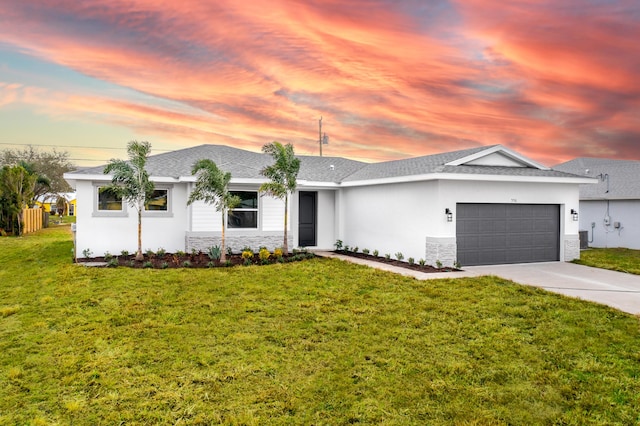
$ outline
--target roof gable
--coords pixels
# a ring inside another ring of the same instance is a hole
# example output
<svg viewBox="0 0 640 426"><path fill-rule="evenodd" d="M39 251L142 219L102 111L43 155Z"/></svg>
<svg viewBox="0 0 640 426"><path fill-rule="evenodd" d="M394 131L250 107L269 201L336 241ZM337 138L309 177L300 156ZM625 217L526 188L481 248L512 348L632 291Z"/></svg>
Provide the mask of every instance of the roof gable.
<svg viewBox="0 0 640 426"><path fill-rule="evenodd" d="M501 145L495 145L461 158L459 158L446 164L447 165L456 166L465 165L472 166L517 167L525 167L543 170L549 170L549 168L542 165L515 152Z"/></svg>

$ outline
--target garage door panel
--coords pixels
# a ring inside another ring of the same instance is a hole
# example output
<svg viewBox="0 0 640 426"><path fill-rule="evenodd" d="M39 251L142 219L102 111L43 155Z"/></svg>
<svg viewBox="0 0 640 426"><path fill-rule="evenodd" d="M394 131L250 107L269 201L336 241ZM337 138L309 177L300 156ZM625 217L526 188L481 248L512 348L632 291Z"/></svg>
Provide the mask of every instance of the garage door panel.
<svg viewBox="0 0 640 426"><path fill-rule="evenodd" d="M458 261L464 266L491 264L554 261L559 260L560 222L558 205L496 204L457 204L457 231Z"/></svg>

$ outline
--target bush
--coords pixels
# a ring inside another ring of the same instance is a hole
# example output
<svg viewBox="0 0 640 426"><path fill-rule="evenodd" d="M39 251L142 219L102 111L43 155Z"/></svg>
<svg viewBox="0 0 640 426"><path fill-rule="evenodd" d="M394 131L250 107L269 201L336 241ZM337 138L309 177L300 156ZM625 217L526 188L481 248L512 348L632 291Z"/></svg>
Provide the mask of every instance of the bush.
<svg viewBox="0 0 640 426"><path fill-rule="evenodd" d="M247 259L252 259L254 255L253 251L250 249L244 248L241 254L242 259L246 260Z"/></svg>
<svg viewBox="0 0 640 426"><path fill-rule="evenodd" d="M92 257L93 253L90 248L87 248L82 251L83 255L85 258L89 258Z"/></svg>
<svg viewBox="0 0 640 426"><path fill-rule="evenodd" d="M386 253L384 256L386 260L390 260L391 256L389 253Z"/></svg>
<svg viewBox="0 0 640 426"><path fill-rule="evenodd" d="M357 246L356 245L353 249L353 252L356 253L359 251L359 247Z"/></svg>
<svg viewBox="0 0 640 426"><path fill-rule="evenodd" d="M148 248L145 252L146 256L150 258L152 258L155 254L153 250L149 249Z"/></svg>
<svg viewBox="0 0 640 426"><path fill-rule="evenodd" d="M380 252L376 249L374 249L372 254L374 255L372 256L378 257L379 253Z"/></svg>
<svg viewBox="0 0 640 426"><path fill-rule="evenodd" d="M275 247L273 255L278 259L282 259L283 257L283 249L281 248L276 248Z"/></svg>
<svg viewBox="0 0 640 426"><path fill-rule="evenodd" d="M395 255L395 256L398 261L402 261L404 258L403 254L401 252L397 252Z"/></svg>
<svg viewBox="0 0 640 426"><path fill-rule="evenodd" d="M163 262L161 265L162 270L163 269L167 269L169 265L167 262Z"/></svg>
<svg viewBox="0 0 640 426"><path fill-rule="evenodd" d="M413 257L409 257L408 260L408 262L410 265L414 265L415 261Z"/></svg>
<svg viewBox="0 0 640 426"><path fill-rule="evenodd" d="M334 245L337 252L338 251L342 251L343 249L343 241L338 239Z"/></svg>
<svg viewBox="0 0 640 426"><path fill-rule="evenodd" d="M425 266L426 262L424 258L423 260L422 257L418 262L420 266Z"/></svg>
<svg viewBox="0 0 640 426"><path fill-rule="evenodd" d="M156 255L159 256L164 256L166 254L166 250L164 248L160 247L159 247L156 252Z"/></svg>
<svg viewBox="0 0 640 426"><path fill-rule="evenodd" d="M368 255L370 251L368 250L370 249L364 248L362 249L362 253Z"/></svg>
<svg viewBox="0 0 640 426"><path fill-rule="evenodd" d="M146 268L151 268L153 267L153 263L151 261L147 261L143 263L143 267Z"/></svg>
<svg viewBox="0 0 640 426"><path fill-rule="evenodd" d="M121 250L121 256L124 256L125 257L129 255L129 251L127 250Z"/></svg>
<svg viewBox="0 0 640 426"><path fill-rule="evenodd" d="M109 267L115 267L119 266L119 262L117 258L112 257L108 260L107 265Z"/></svg>
<svg viewBox="0 0 640 426"><path fill-rule="evenodd" d="M259 259L260 259L262 263L267 263L271 255L271 253L264 247L259 250Z"/></svg>
<svg viewBox="0 0 640 426"><path fill-rule="evenodd" d="M189 260L185 260L182 264L183 267L187 268L191 267L191 262Z"/></svg>
<svg viewBox="0 0 640 426"><path fill-rule="evenodd" d="M443 266L441 261L440 260L436 260L436 267L439 269L443 267L441 266Z"/></svg>
<svg viewBox="0 0 640 426"><path fill-rule="evenodd" d="M221 258L222 250L221 252L221 247L217 245L213 245L215 246L210 247L207 253L208 257L212 260L218 260Z"/></svg>
<svg viewBox="0 0 640 426"><path fill-rule="evenodd" d="M107 250L104 254L104 260L108 262L113 259L113 255L108 251Z"/></svg>

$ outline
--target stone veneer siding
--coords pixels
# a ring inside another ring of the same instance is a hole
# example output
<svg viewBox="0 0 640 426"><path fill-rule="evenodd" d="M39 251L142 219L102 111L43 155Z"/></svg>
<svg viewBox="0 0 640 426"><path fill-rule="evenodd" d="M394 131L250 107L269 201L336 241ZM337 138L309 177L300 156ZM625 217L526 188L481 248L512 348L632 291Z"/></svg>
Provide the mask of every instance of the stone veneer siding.
<svg viewBox="0 0 640 426"><path fill-rule="evenodd" d="M278 233L270 234L263 233L255 235L251 234L235 235L225 235L225 246L232 249L234 253L240 252L244 247L248 247L257 252L258 248L263 246L272 252L275 248L282 247L283 243L283 233ZM221 246L221 235L214 235L210 233L205 234L199 233L187 234L185 244L187 252L194 250L205 252L215 245ZM289 251L293 248L293 238L289 233L288 238Z"/></svg>
<svg viewBox="0 0 640 426"><path fill-rule="evenodd" d="M580 258L580 246L579 235L564 235L564 261L568 262Z"/></svg>
<svg viewBox="0 0 640 426"><path fill-rule="evenodd" d="M425 259L427 264L434 266L436 266L437 261L441 262L443 266L450 267L455 265L457 254L457 248L456 239L447 237L443 238L426 237Z"/></svg>

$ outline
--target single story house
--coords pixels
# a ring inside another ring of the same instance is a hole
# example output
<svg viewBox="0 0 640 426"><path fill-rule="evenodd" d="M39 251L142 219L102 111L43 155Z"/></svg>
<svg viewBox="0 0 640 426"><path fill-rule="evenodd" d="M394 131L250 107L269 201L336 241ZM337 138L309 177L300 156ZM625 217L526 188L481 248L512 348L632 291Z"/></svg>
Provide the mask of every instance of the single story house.
<svg viewBox="0 0 640 426"><path fill-rule="evenodd" d="M640 249L640 161L634 160L620 160L593 158L577 158L554 167L554 169L598 179L596 185L580 185L580 214L579 218L580 228L585 234L589 246L602 248L613 247L623 247L633 249Z"/></svg>
<svg viewBox="0 0 640 426"><path fill-rule="evenodd" d="M75 212L77 207L76 192L67 192L69 193L49 194L41 195L36 198L35 204L44 209L45 212L53 214L60 214L60 206L64 205L67 216L75 216ZM60 203L61 199L65 204ZM62 214L65 214L64 210Z"/></svg>
<svg viewBox="0 0 640 426"><path fill-rule="evenodd" d="M579 208L579 185L596 180L548 168L501 145L495 145L420 157L371 164L338 157L299 156L301 163L297 190L290 199L289 246L323 250L333 249L335 242L340 239L345 245L379 251L380 255L402 253L404 258L425 259L427 264L470 265L572 260L580 256L578 225L571 212ZM247 245L254 249L264 245L271 250L282 245L284 208L283 201L258 194L258 188L266 179L259 174L262 168L274 162L269 155L218 145L203 145L148 157L147 169L157 188L152 201L143 213L143 249L178 251L205 250L220 243L222 217L212 206L199 202L187 206L187 199L196 179L190 172L196 160L208 158L233 175L229 186L243 201L227 219L226 244L237 252ZM135 251L137 219L135 210L101 189L111 181L100 166L66 173L65 178L76 191L80 203L77 213L76 251L80 254L86 249L98 256L107 251L116 255L122 250Z"/></svg>

